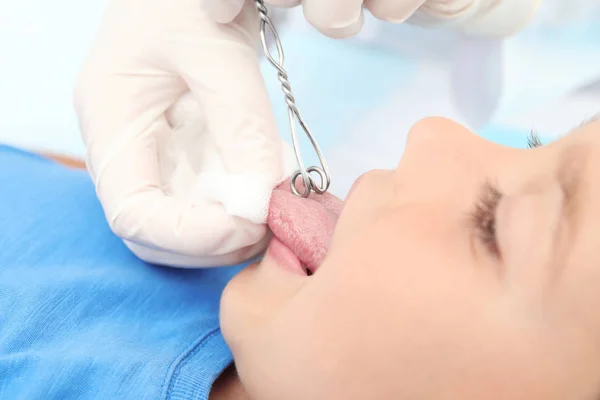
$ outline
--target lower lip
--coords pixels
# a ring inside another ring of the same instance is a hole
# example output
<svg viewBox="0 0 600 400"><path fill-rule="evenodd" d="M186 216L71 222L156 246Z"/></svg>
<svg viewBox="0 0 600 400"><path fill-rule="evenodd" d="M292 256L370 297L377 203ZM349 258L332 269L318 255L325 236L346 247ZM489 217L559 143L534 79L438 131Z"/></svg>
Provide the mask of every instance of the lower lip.
<svg viewBox="0 0 600 400"><path fill-rule="evenodd" d="M277 238L273 237L270 242L267 252L267 255L271 257L278 265L289 271L299 275L306 276L307 275L299 260L291 250Z"/></svg>

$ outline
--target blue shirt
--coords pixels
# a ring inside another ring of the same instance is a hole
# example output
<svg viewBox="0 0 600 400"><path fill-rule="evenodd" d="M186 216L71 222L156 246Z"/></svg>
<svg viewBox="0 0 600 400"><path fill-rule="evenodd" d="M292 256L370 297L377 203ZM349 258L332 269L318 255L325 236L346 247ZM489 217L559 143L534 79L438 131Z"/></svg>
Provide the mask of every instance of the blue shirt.
<svg viewBox="0 0 600 400"><path fill-rule="evenodd" d="M0 399L28 400L109 399L206 399L215 379L233 360L219 329L219 300L224 286L241 267L198 270L174 269L149 265L137 259L109 229L87 172L68 169L44 158L5 146L0 147Z"/></svg>

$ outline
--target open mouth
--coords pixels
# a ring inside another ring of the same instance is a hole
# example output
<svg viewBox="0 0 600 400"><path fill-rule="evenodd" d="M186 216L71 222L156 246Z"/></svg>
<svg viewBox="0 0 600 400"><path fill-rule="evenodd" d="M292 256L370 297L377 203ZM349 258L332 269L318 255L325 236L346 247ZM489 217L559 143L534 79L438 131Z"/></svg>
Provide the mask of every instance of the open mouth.
<svg viewBox="0 0 600 400"><path fill-rule="evenodd" d="M294 195L289 188L289 181L286 181L274 190L269 209L268 224L274 235L268 250L268 254L285 267L303 275L312 275L318 270L328 252L335 227L344 203L329 193L322 195L311 194L308 198L301 198Z"/></svg>

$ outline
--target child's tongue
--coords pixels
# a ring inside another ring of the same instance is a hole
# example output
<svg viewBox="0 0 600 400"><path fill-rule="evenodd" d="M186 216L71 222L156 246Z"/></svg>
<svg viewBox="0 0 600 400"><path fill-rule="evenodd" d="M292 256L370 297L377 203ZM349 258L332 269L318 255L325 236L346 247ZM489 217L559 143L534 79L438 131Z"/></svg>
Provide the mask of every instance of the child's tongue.
<svg viewBox="0 0 600 400"><path fill-rule="evenodd" d="M323 195L312 194L307 198L300 198L291 193L288 180L274 190L270 204L268 219L268 224L274 235L298 257L299 261L313 273L320 266L328 250L335 226L343 205L342 201L327 193Z"/></svg>

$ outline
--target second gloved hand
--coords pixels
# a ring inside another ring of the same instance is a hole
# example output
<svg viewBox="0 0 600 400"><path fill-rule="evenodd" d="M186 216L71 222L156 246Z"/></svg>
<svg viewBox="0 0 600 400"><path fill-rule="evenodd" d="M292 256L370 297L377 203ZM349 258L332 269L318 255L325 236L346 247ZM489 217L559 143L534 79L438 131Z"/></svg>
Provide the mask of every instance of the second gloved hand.
<svg viewBox="0 0 600 400"><path fill-rule="evenodd" d="M326 35L335 38L343 38L355 35L363 28L363 7L369 10L376 18L386 21L398 23L407 21L425 25L445 25L484 36L506 36L514 33L523 28L529 21L539 6L542 0L265 0L265 3L287 7L302 5L306 18L313 26ZM209 15L215 20L222 23L231 21L241 10L245 0L201 0Z"/></svg>
<svg viewBox="0 0 600 400"><path fill-rule="evenodd" d="M138 257L150 262L183 267L204 267L235 264L253 257L266 247L268 231L265 225L271 190L291 172L284 167L284 144L278 136L271 106L260 71L257 52L258 26L257 14L251 2L227 25L218 24L206 15L197 0L111 0L109 4L91 54L86 61L76 89L75 104L87 150L88 167L110 226Z"/></svg>

